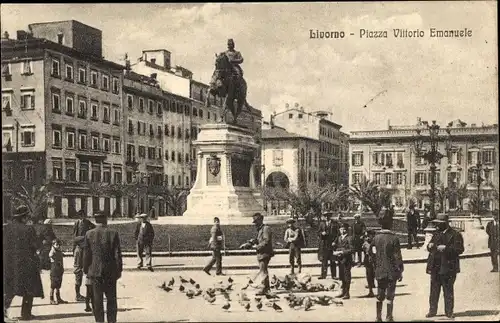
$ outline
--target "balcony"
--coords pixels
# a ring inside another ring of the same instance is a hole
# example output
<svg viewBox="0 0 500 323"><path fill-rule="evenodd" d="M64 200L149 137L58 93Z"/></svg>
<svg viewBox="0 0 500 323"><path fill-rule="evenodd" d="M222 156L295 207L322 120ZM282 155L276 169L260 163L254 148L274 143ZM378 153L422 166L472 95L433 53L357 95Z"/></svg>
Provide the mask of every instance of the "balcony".
<svg viewBox="0 0 500 323"><path fill-rule="evenodd" d="M108 155L108 153L100 151L80 151L75 154L76 157L82 161L90 160L91 161L102 161L106 159Z"/></svg>

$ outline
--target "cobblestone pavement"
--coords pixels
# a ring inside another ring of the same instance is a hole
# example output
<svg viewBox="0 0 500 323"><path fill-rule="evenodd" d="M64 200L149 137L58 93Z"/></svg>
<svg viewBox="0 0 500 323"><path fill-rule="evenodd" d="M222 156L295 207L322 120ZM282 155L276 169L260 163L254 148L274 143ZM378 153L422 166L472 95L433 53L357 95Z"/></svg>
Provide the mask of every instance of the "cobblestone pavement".
<svg viewBox="0 0 500 323"><path fill-rule="evenodd" d="M281 314L266 306L260 312L253 305L248 313L234 300L240 288L249 275L254 275L256 271L235 270L227 272L234 280L234 288L232 306L228 313L221 308L225 300L219 295L214 305L210 305L200 297L189 299L176 288L169 293L157 288L164 280L168 280L173 276L176 280L175 286L178 286L179 276L190 277L199 282L202 288L207 287L221 280L227 280L228 276L217 277L209 276L199 271L158 272L151 273L146 271L125 272L118 284L118 322L189 322L224 321L228 322L245 321L375 321L375 300L361 297L366 294L364 268L354 268L350 300L345 300L343 306L332 305L325 307L315 305L310 311L298 310L291 310L283 299L278 302L284 310ZM500 309L500 294L499 273L489 273L491 265L488 257L461 260L462 273L458 276L455 286L455 312L458 320L498 320ZM406 266L403 281L397 286L394 315L396 320L407 321L431 321L424 318L428 308L429 278L425 271L425 264L412 264ZM91 315L83 311L84 303L74 303L73 275L66 273L63 280L62 297L71 303L63 305L49 305L49 276L44 272L43 277L46 299L35 299L33 313L37 318L34 322L77 323L90 323L95 321ZM16 297L9 312L10 317L20 316L20 298ZM313 283L317 278L317 268L309 268L304 271L313 274ZM284 275L287 271L283 269L275 269L270 274ZM443 314L442 298L438 314ZM447 320L444 316L438 316L436 321ZM248 291L249 297L254 292Z"/></svg>

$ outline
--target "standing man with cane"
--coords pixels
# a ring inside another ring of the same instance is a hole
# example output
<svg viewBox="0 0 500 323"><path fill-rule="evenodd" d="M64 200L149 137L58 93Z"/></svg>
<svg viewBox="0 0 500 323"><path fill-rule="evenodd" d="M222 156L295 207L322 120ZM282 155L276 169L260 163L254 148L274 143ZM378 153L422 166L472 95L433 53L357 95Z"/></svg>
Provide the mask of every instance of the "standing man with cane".
<svg viewBox="0 0 500 323"><path fill-rule="evenodd" d="M75 298L77 302L82 302L86 299L80 292L82 284L83 276L83 250L85 241L84 241L86 233L90 230L95 228L95 225L87 219L85 214L82 209L76 214L79 216L79 220L75 224L73 229L74 245L73 251L74 259L75 288L76 297Z"/></svg>

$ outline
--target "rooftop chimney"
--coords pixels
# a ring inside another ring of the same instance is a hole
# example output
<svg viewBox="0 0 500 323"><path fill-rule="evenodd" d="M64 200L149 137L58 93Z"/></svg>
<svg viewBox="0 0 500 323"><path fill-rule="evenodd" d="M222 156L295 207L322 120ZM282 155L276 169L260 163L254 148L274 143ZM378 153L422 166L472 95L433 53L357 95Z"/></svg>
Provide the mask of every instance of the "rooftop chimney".
<svg viewBox="0 0 500 323"><path fill-rule="evenodd" d="M23 40L27 39L27 32L23 30L18 30L17 33L17 40Z"/></svg>
<svg viewBox="0 0 500 323"><path fill-rule="evenodd" d="M5 31L3 37L4 35L4 39L9 39L9 35L8 31Z"/></svg>
<svg viewBox="0 0 500 323"><path fill-rule="evenodd" d="M157 73L153 73L149 76L153 79L156 80L157 76Z"/></svg>

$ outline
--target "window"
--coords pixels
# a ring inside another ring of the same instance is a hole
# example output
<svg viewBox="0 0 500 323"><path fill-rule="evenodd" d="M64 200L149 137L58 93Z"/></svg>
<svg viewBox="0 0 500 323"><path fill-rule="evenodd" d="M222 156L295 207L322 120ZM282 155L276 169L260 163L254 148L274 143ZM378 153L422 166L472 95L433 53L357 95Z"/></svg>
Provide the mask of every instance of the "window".
<svg viewBox="0 0 500 323"><path fill-rule="evenodd" d="M159 124L157 127L157 137L160 138L161 138L162 134L162 128Z"/></svg>
<svg viewBox="0 0 500 323"><path fill-rule="evenodd" d="M101 180L101 173L100 164L97 164L93 162L92 165L91 181L94 182L100 182Z"/></svg>
<svg viewBox="0 0 500 323"><path fill-rule="evenodd" d="M120 125L121 116L119 107L114 107L113 110L113 124L116 125Z"/></svg>
<svg viewBox="0 0 500 323"><path fill-rule="evenodd" d="M127 106L129 110L133 109L133 96L129 94L127 94Z"/></svg>
<svg viewBox="0 0 500 323"><path fill-rule="evenodd" d="M87 148L87 135L84 133L80 133L79 136L79 149L82 150L86 150Z"/></svg>
<svg viewBox="0 0 500 323"><path fill-rule="evenodd" d="M374 153L373 154L373 164L377 166L385 166L390 168L393 167L392 153L388 152L376 152Z"/></svg>
<svg viewBox="0 0 500 323"><path fill-rule="evenodd" d="M66 180L69 181L76 181L76 161L74 160L65 159L66 176Z"/></svg>
<svg viewBox="0 0 500 323"><path fill-rule="evenodd" d="M424 186L427 185L427 173L423 172L416 172L415 175L415 184L420 186Z"/></svg>
<svg viewBox="0 0 500 323"><path fill-rule="evenodd" d="M79 100L79 106L78 117L84 119L88 118L87 117L87 110L86 101L84 100Z"/></svg>
<svg viewBox="0 0 500 323"><path fill-rule="evenodd" d="M31 60L26 60L22 62L21 69L21 75L31 75L32 73L32 67Z"/></svg>
<svg viewBox="0 0 500 323"><path fill-rule="evenodd" d="M102 75L102 89L108 91L109 89L109 76L105 75Z"/></svg>
<svg viewBox="0 0 500 323"><path fill-rule="evenodd" d="M12 100L11 94L6 94L2 93L2 110L5 110L10 116L9 111L11 114L12 109L11 108L11 98Z"/></svg>
<svg viewBox="0 0 500 323"><path fill-rule="evenodd" d="M11 67L9 63L2 63L1 67L2 71L1 70L2 76L10 76L11 74Z"/></svg>
<svg viewBox="0 0 500 323"><path fill-rule="evenodd" d="M121 152L121 142L119 137L114 137L113 140L113 153L118 154L122 153Z"/></svg>
<svg viewBox="0 0 500 323"><path fill-rule="evenodd" d="M60 64L59 60L55 59L52 59L52 64L51 75L54 77L60 77Z"/></svg>
<svg viewBox="0 0 500 323"><path fill-rule="evenodd" d="M405 167L404 162L403 156L403 152L398 152L396 153L397 163L397 167L399 168L403 168Z"/></svg>
<svg viewBox="0 0 500 323"><path fill-rule="evenodd" d="M198 116L198 110L194 107L193 106L193 111L192 115L194 116Z"/></svg>
<svg viewBox="0 0 500 323"><path fill-rule="evenodd" d="M98 104L96 103L91 103L91 120L98 121L98 117L99 113Z"/></svg>
<svg viewBox="0 0 500 323"><path fill-rule="evenodd" d="M360 183L361 177L361 173L353 173L352 178L352 184L355 185Z"/></svg>
<svg viewBox="0 0 500 323"><path fill-rule="evenodd" d="M122 173L121 168L116 167L113 169L114 183L117 184L121 184L122 182Z"/></svg>
<svg viewBox="0 0 500 323"><path fill-rule="evenodd" d="M203 118L203 110L201 109L199 109L199 117L202 118Z"/></svg>
<svg viewBox="0 0 500 323"><path fill-rule="evenodd" d="M303 118L303 114L299 113L298 116L299 119L302 119Z"/></svg>
<svg viewBox="0 0 500 323"><path fill-rule="evenodd" d="M97 135L92 135L91 138L92 139L91 142L92 143L91 148L93 150L98 151L100 150L99 143L99 136Z"/></svg>
<svg viewBox="0 0 500 323"><path fill-rule="evenodd" d="M158 150L157 153L157 157L160 161L163 157L163 151L161 147L158 147L157 150Z"/></svg>
<svg viewBox="0 0 500 323"><path fill-rule="evenodd" d="M34 127L29 127L31 128L27 128L21 129L21 146L34 146L35 144L35 131Z"/></svg>
<svg viewBox="0 0 500 323"><path fill-rule="evenodd" d="M157 104L157 114L158 116L162 116L163 112L163 109L162 104L163 103L159 102Z"/></svg>
<svg viewBox="0 0 500 323"><path fill-rule="evenodd" d="M103 122L106 123L110 123L110 109L109 105L103 105Z"/></svg>
<svg viewBox="0 0 500 323"><path fill-rule="evenodd" d="M172 125L171 128L171 136L174 137L175 137L175 126Z"/></svg>
<svg viewBox="0 0 500 323"><path fill-rule="evenodd" d="M381 183L381 173L375 173L374 176L374 181L376 185L380 185Z"/></svg>
<svg viewBox="0 0 500 323"><path fill-rule="evenodd" d="M97 71L93 71L92 69L91 74L91 86L97 87L98 85L98 75Z"/></svg>
<svg viewBox="0 0 500 323"><path fill-rule="evenodd" d="M189 129L185 129L185 140L188 140L190 136L190 132Z"/></svg>
<svg viewBox="0 0 500 323"><path fill-rule="evenodd" d="M169 151L167 150L165 150L165 155L164 156L166 161L170 160L169 159Z"/></svg>
<svg viewBox="0 0 500 323"><path fill-rule="evenodd" d="M171 154L171 161L174 162L175 162L176 159L175 158L176 154L175 156L175 151L172 151Z"/></svg>
<svg viewBox="0 0 500 323"><path fill-rule="evenodd" d="M66 73L65 77L67 80L71 80L72 81L74 77L74 75L73 66L69 64L66 64Z"/></svg>
<svg viewBox="0 0 500 323"><path fill-rule="evenodd" d="M177 153L177 159L178 163L182 163L182 154L181 153Z"/></svg>
<svg viewBox="0 0 500 323"><path fill-rule="evenodd" d="M130 118L128 121L128 132L129 134L133 134L134 133L133 130L133 122Z"/></svg>
<svg viewBox="0 0 500 323"><path fill-rule="evenodd" d="M166 123L164 126L164 132L165 136L169 136L169 127Z"/></svg>
<svg viewBox="0 0 500 323"><path fill-rule="evenodd" d="M62 160L58 159L52 158L53 167L53 171L52 175L54 180L61 180L63 179L62 166Z"/></svg>
<svg viewBox="0 0 500 323"><path fill-rule="evenodd" d="M21 109L24 110L30 110L35 108L35 97L34 92L30 92L22 91L21 89L20 103Z"/></svg>
<svg viewBox="0 0 500 323"><path fill-rule="evenodd" d="M145 146L141 146L141 144L138 149L138 154L140 158L145 158L146 154L146 150Z"/></svg>
<svg viewBox="0 0 500 323"><path fill-rule="evenodd" d="M397 185L401 185L405 184L405 174L401 173L397 173L396 176L396 181Z"/></svg>
<svg viewBox="0 0 500 323"><path fill-rule="evenodd" d="M153 137L154 135L154 128L152 124L150 124L149 127L149 133L150 137Z"/></svg>
<svg viewBox="0 0 500 323"><path fill-rule="evenodd" d="M14 176L13 175L13 167L10 165L6 165L2 167L3 175L3 180L13 180Z"/></svg>
<svg viewBox="0 0 500 323"><path fill-rule="evenodd" d="M60 112L60 95L57 93L52 93L52 111L55 112Z"/></svg>
<svg viewBox="0 0 500 323"><path fill-rule="evenodd" d="M111 149L110 139L106 137L103 137L103 151L108 153L112 150Z"/></svg>
<svg viewBox="0 0 500 323"><path fill-rule="evenodd" d="M387 174L385 174L385 184L388 185L392 185L393 183L393 174L389 173Z"/></svg>
<svg viewBox="0 0 500 323"><path fill-rule="evenodd" d="M182 130L179 126L177 129L177 135L178 139L182 139Z"/></svg>
<svg viewBox="0 0 500 323"><path fill-rule="evenodd" d="M187 116L191 115L190 114L190 109L188 105L185 105L184 108L184 114ZM210 114L209 112L208 115ZM209 120L209 117L208 118Z"/></svg>
<svg viewBox="0 0 500 323"><path fill-rule="evenodd" d="M352 157L352 165L355 166L363 166L363 153L361 152L353 152Z"/></svg>
<svg viewBox="0 0 500 323"><path fill-rule="evenodd" d="M303 168L305 165L305 152L303 148L302 147L300 155L301 165Z"/></svg>
<svg viewBox="0 0 500 323"><path fill-rule="evenodd" d="M62 148L62 141L61 130L57 129L54 129L53 132L53 148Z"/></svg>
<svg viewBox="0 0 500 323"><path fill-rule="evenodd" d="M293 118L293 114L291 113L289 113L289 119L292 119Z"/></svg>
<svg viewBox="0 0 500 323"><path fill-rule="evenodd" d="M175 177L173 174L171 177L171 185L174 186L175 186Z"/></svg>
<svg viewBox="0 0 500 323"><path fill-rule="evenodd" d="M492 149L485 149L483 152L483 163L486 164L494 164L494 155L495 151Z"/></svg>
<svg viewBox="0 0 500 323"><path fill-rule="evenodd" d="M103 166L103 177L102 182L110 184L111 182L111 170L110 166Z"/></svg>
<svg viewBox="0 0 500 323"><path fill-rule="evenodd" d="M309 150L308 155L308 164L310 168L312 165L312 154Z"/></svg>
<svg viewBox="0 0 500 323"><path fill-rule="evenodd" d="M118 78L113 77L112 84L112 89L113 93L118 94L119 92L119 82Z"/></svg>
<svg viewBox="0 0 500 323"><path fill-rule="evenodd" d="M75 133L72 131L68 131L67 129L67 143L66 147L69 148L74 149L75 147Z"/></svg>
<svg viewBox="0 0 500 323"><path fill-rule="evenodd" d="M148 147L147 156L148 159L155 159L155 148L153 147Z"/></svg>
<svg viewBox="0 0 500 323"><path fill-rule="evenodd" d="M127 144L127 161L134 161L135 159L135 146L132 144Z"/></svg>
<svg viewBox="0 0 500 323"><path fill-rule="evenodd" d="M74 98L70 96L67 95L66 98L66 114L69 115L73 116L74 114Z"/></svg>
<svg viewBox="0 0 500 323"><path fill-rule="evenodd" d="M29 165L26 165L24 168L24 179L27 181L32 181L33 179L33 166Z"/></svg>
<svg viewBox="0 0 500 323"><path fill-rule="evenodd" d="M139 110L140 112L144 112L144 98L139 98Z"/></svg>
<svg viewBox="0 0 500 323"><path fill-rule="evenodd" d="M148 100L148 113L152 115L154 112L154 101L152 100Z"/></svg>
<svg viewBox="0 0 500 323"><path fill-rule="evenodd" d="M85 84L87 80L86 79L86 69L82 67L80 67L78 71L78 82L84 84Z"/></svg>

